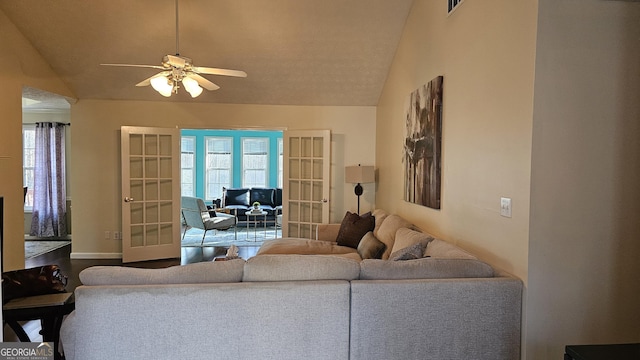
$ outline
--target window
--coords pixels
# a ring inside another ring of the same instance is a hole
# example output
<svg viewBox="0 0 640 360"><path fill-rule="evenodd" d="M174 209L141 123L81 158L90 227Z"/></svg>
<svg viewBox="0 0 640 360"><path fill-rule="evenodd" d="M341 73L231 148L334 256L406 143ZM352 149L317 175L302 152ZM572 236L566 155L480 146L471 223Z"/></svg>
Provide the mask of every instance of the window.
<svg viewBox="0 0 640 360"><path fill-rule="evenodd" d="M24 204L25 210L31 210L33 206L34 171L35 165L35 125L23 125L23 186L27 188L27 193L25 197L25 202Z"/></svg>
<svg viewBox="0 0 640 360"><path fill-rule="evenodd" d="M181 196L195 196L195 137L186 137L184 135L181 139Z"/></svg>
<svg viewBox="0 0 640 360"><path fill-rule="evenodd" d="M284 165L283 158L283 140L282 138L278 138L278 188L283 188L283 163Z"/></svg>
<svg viewBox="0 0 640 360"><path fill-rule="evenodd" d="M268 154L269 138L242 138L242 186L247 188L254 187L268 187Z"/></svg>
<svg viewBox="0 0 640 360"><path fill-rule="evenodd" d="M233 139L230 137L205 137L206 149L206 168L205 191L205 198L210 200L222 198L222 191L223 187L232 187L232 181Z"/></svg>

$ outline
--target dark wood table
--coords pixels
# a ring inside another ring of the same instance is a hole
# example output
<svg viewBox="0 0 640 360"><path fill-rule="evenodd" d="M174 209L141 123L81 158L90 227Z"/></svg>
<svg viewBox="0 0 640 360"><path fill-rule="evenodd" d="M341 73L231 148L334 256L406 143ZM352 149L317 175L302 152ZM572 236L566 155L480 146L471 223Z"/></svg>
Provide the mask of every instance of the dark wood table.
<svg viewBox="0 0 640 360"><path fill-rule="evenodd" d="M596 345L569 345L565 347L565 360L635 360L640 359L640 343L636 343L634 344L618 344Z"/></svg>
<svg viewBox="0 0 640 360"><path fill-rule="evenodd" d="M73 293L59 293L57 294L52 294L13 299L3 305L3 319L11 328L22 342L31 342L31 340L18 322L23 321L40 320L42 328L41 333L44 342L52 342L54 346L54 359L58 360L63 358L59 352L58 347L61 326L64 316L72 312L75 308Z"/></svg>

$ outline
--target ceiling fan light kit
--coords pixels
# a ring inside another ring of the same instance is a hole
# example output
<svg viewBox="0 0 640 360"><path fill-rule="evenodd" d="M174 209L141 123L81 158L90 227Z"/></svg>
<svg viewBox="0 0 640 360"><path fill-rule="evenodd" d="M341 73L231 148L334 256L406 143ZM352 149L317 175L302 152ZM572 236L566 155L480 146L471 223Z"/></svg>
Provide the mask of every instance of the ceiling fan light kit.
<svg viewBox="0 0 640 360"><path fill-rule="evenodd" d="M191 59L179 55L179 31L178 0L176 0L176 55L165 55L161 65L113 64L100 64L106 66L138 67L160 69L164 71L147 78L135 86L151 86L163 96L170 97L173 92L177 94L182 82L186 91L194 98L198 97L203 92L203 88L211 91L219 89L220 87L199 74L219 75L237 77L246 77L247 75L244 71L194 66Z"/></svg>
<svg viewBox="0 0 640 360"><path fill-rule="evenodd" d="M185 88L190 94L193 98L197 97L198 96L203 92L203 88L198 84L196 80L195 80L190 77L185 77L182 81L183 84Z"/></svg>
<svg viewBox="0 0 640 360"><path fill-rule="evenodd" d="M162 95L166 97L170 97L172 92L173 92L174 86L173 82L169 79L164 76L157 76L150 79L150 83L153 89L157 91Z"/></svg>

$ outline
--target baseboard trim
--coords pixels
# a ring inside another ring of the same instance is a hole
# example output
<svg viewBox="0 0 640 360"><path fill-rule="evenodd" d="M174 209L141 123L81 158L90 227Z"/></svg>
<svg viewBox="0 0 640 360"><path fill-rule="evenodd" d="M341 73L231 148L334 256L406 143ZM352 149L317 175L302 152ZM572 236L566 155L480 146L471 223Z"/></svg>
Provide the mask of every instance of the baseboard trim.
<svg viewBox="0 0 640 360"><path fill-rule="evenodd" d="M122 253L86 253L72 252L70 255L70 259L122 259Z"/></svg>

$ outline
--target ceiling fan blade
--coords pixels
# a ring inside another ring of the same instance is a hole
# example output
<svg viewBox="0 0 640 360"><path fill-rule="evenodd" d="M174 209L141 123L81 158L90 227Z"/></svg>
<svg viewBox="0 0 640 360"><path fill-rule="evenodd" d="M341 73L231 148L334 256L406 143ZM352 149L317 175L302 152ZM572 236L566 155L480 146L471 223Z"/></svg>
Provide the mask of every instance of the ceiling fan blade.
<svg viewBox="0 0 640 360"><path fill-rule="evenodd" d="M127 67L132 67L149 68L160 69L165 70L166 68L162 66L156 65L147 65L127 64L100 64L100 65L104 66L108 66Z"/></svg>
<svg viewBox="0 0 640 360"><path fill-rule="evenodd" d="M190 73L185 76L197 81L200 86L210 91L219 89L220 87L207 79L197 74L194 73Z"/></svg>
<svg viewBox="0 0 640 360"><path fill-rule="evenodd" d="M205 67L199 67L193 66L192 68L194 72L205 74L218 75L238 77L247 77L247 75L244 71L225 69Z"/></svg>
<svg viewBox="0 0 640 360"><path fill-rule="evenodd" d="M150 84L151 79L161 76L166 76L172 73L169 71L163 71L148 78L135 85L136 86L140 87L145 86L149 86Z"/></svg>

